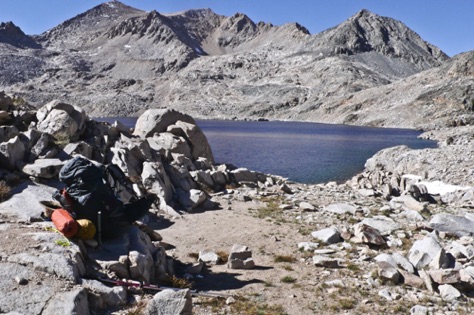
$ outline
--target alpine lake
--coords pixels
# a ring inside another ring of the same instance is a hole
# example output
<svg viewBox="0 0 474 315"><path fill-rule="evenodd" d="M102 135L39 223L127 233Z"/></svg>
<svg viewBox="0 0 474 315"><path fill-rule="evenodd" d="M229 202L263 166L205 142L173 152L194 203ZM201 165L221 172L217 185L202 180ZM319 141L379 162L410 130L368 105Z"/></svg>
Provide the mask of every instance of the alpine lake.
<svg viewBox="0 0 474 315"><path fill-rule="evenodd" d="M311 184L322 183L333 181L342 182L349 179L364 169L365 162L377 152L385 148L401 145L405 145L414 149L433 148L438 146L436 142L428 140L419 139L420 131L408 129L378 128L303 122L271 121L199 120L195 120L206 135L217 163L232 164L237 167L244 167L255 171L282 176L292 181ZM119 121L128 127L134 128L137 118L121 117L106 117L95 120L110 122Z"/></svg>

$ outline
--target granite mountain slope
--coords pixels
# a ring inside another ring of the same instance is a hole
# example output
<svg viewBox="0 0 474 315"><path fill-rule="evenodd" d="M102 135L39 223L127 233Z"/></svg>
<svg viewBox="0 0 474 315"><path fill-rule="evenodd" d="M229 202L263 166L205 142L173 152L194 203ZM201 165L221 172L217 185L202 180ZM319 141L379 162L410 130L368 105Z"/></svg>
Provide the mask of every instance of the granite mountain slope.
<svg viewBox="0 0 474 315"><path fill-rule="evenodd" d="M237 13L229 17L216 14L209 9L193 10L165 15L156 11L146 12L115 1L102 4L67 21L40 35L32 37L34 45L27 47L12 46L11 40L1 43L1 55L0 88L28 99L32 104L40 105L56 97L83 106L94 116L134 116L151 107L171 107L197 117L251 119L261 118L317 121L387 126L424 127L421 117L409 117L413 106L419 104L427 106L433 102L426 86L419 83L421 79L434 75L445 84L439 83L445 98L454 104L464 101L449 89L450 76L442 74L448 66L432 70L448 62L455 63L438 48L426 42L401 22L363 10L337 26L315 35L297 23L276 26L262 22L256 23L244 14ZM425 97L398 107L399 99L379 96L381 91L406 89L408 85L415 95L423 92ZM383 114L394 107L409 118L402 124ZM439 125L452 118L452 113L443 110ZM369 103L358 104L355 99L372 99Z"/></svg>

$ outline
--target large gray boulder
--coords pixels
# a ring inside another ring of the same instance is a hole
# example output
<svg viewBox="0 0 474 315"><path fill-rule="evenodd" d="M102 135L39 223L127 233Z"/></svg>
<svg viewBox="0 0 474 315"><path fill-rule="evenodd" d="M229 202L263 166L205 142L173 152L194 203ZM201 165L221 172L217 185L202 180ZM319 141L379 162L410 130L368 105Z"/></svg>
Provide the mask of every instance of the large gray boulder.
<svg viewBox="0 0 474 315"><path fill-rule="evenodd" d="M190 144L191 149L194 160L196 160L201 157L201 158L205 158L213 163L214 163L214 159L211 148L205 135L199 126L195 124L187 123L179 120L176 124L184 133L185 137Z"/></svg>
<svg viewBox="0 0 474 315"><path fill-rule="evenodd" d="M162 132L146 139L152 150L161 153L159 154L165 157L168 158L173 154L181 154L185 156L190 159L193 158L191 150L189 144L183 137L177 136L171 133L166 132Z"/></svg>
<svg viewBox="0 0 474 315"><path fill-rule="evenodd" d="M341 241L342 240L339 232L337 228L333 227L329 227L321 230L315 231L311 233L312 237L321 241L327 244L333 244Z"/></svg>
<svg viewBox="0 0 474 315"><path fill-rule="evenodd" d="M11 191L12 197L6 201L0 204L0 213L7 216L11 216L20 221L24 221L29 222L42 220L40 215L44 208L39 202L43 200L50 200L52 195L56 190L55 188L38 183L34 183L30 181L25 181L16 187Z"/></svg>
<svg viewBox="0 0 474 315"><path fill-rule="evenodd" d="M80 107L63 103L57 100L54 100L39 109L36 115L38 120L37 127L38 131L46 132L56 137L64 137L65 139L73 140L78 139L83 132L85 128L88 118L84 110Z"/></svg>
<svg viewBox="0 0 474 315"><path fill-rule="evenodd" d="M455 235L459 237L464 236L474 235L474 221L467 217L458 216L450 214L443 213L437 214L432 217L429 223L430 227L440 232L444 232L450 234Z"/></svg>
<svg viewBox="0 0 474 315"><path fill-rule="evenodd" d="M142 138L146 138L152 136L156 133L160 133L166 131L169 126L174 124L178 121L180 121L195 125L196 124L193 118L190 116L171 109L149 109L142 114L137 120L133 134Z"/></svg>
<svg viewBox="0 0 474 315"><path fill-rule="evenodd" d="M19 130L14 126L0 126L0 142L4 142L7 141L16 136L19 134Z"/></svg>
<svg viewBox="0 0 474 315"><path fill-rule="evenodd" d="M42 178L49 179L55 177L59 174L60 170L64 164L64 162L58 159L39 159L33 162L35 163L25 165L22 169L23 172L31 176L38 178Z"/></svg>
<svg viewBox="0 0 474 315"><path fill-rule="evenodd" d="M142 183L149 193L152 193L163 198L167 203L171 201L173 197L174 189L173 185L162 163L158 162L143 162L143 170L141 174Z"/></svg>
<svg viewBox="0 0 474 315"><path fill-rule="evenodd" d="M168 315L172 314L179 315L192 315L192 297L189 289L175 290L170 289L166 289L161 292L157 293L149 303L148 303L144 314L149 315Z"/></svg>
<svg viewBox="0 0 474 315"><path fill-rule="evenodd" d="M49 300L47 306L39 314L46 315L69 314L86 315L90 314L88 298L87 290L82 288L71 291L55 294L53 298Z"/></svg>
<svg viewBox="0 0 474 315"><path fill-rule="evenodd" d="M18 136L13 138L6 142L0 143L0 167L12 170L15 169L18 163L23 161L25 157L25 147L23 143Z"/></svg>
<svg viewBox="0 0 474 315"><path fill-rule="evenodd" d="M417 240L409 251L409 256L408 258L415 268L420 269L424 268L424 267L429 265L439 252L442 248L437 239L433 235L429 235L421 240Z"/></svg>

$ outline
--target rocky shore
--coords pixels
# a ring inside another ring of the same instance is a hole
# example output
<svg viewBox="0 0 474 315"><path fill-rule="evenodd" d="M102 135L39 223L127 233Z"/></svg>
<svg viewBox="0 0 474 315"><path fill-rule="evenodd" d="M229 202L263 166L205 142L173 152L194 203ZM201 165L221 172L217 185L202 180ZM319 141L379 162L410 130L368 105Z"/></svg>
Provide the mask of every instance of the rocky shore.
<svg viewBox="0 0 474 315"><path fill-rule="evenodd" d="M424 137L440 141L437 149L412 150L400 146L383 150L367 161L365 171L347 182L312 185L293 183L278 177L215 162L205 136L190 116L171 110L151 109L141 114L133 131L118 123L110 124L90 120L83 109L56 100L37 109L29 106L25 101L2 94L0 98L1 141L0 146L1 180L0 229L3 235L0 241L0 313L15 314L366 314L469 314L473 312L474 266L470 259L474 256L474 218L470 213L474 202L472 147L474 128L467 126L424 132ZM68 240L54 230L52 223L42 219L42 200L51 200L51 195L61 184L56 177L65 162L77 153L104 164L115 163L138 185L158 198L148 215L135 224L123 238L103 243L101 247L75 239Z"/></svg>

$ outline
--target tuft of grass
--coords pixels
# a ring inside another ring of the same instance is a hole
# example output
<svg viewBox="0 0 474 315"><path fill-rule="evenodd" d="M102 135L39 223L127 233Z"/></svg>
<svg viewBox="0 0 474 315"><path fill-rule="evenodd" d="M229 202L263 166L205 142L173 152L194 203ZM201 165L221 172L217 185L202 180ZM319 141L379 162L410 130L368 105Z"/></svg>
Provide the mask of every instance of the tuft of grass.
<svg viewBox="0 0 474 315"><path fill-rule="evenodd" d="M282 202L281 197L271 196L273 197L270 197L262 198L261 201L266 203L266 207L263 207L256 209L256 214L255 216L260 219L275 220L279 223L283 223L287 222L283 217L283 210L278 207L282 204Z"/></svg>
<svg viewBox="0 0 474 315"><path fill-rule="evenodd" d="M0 181L0 202L2 202L10 198L11 196L11 190L12 188L4 181Z"/></svg>
<svg viewBox="0 0 474 315"><path fill-rule="evenodd" d="M359 266L355 264L351 263L350 262L347 266L347 269L352 271L357 272L361 270Z"/></svg>
<svg viewBox="0 0 474 315"><path fill-rule="evenodd" d="M285 315L287 314L284 309L281 305L270 305L263 303L258 303L254 301L248 300L243 299L243 300L239 299L236 303L232 305L230 314L260 315Z"/></svg>
<svg viewBox="0 0 474 315"><path fill-rule="evenodd" d="M339 301L340 303L341 309L348 310L354 308L355 304L356 306L356 301L354 299L350 298L343 298Z"/></svg>
<svg viewBox="0 0 474 315"><path fill-rule="evenodd" d="M281 262L290 263L294 263L296 261L295 257L294 257L290 255L276 255L274 258L274 262L278 263Z"/></svg>
<svg viewBox="0 0 474 315"><path fill-rule="evenodd" d="M62 149L66 147L71 141L71 140L68 135L63 133L59 133L59 134L54 135L54 142L58 147Z"/></svg>
<svg viewBox="0 0 474 315"><path fill-rule="evenodd" d="M168 285L174 288L178 288L183 289L192 288L193 284L193 283L188 280L183 278L179 278L173 275L173 276L168 277L168 278L166 281Z"/></svg>
<svg viewBox="0 0 474 315"><path fill-rule="evenodd" d="M284 276L286 277L282 277L280 280L281 282L286 283L294 283L298 280L297 279L290 276Z"/></svg>
<svg viewBox="0 0 474 315"><path fill-rule="evenodd" d="M68 239L64 238L65 239L59 239L55 241L55 245L56 244L63 247L68 247L72 245L70 241Z"/></svg>
<svg viewBox="0 0 474 315"><path fill-rule="evenodd" d="M229 253L228 253L224 251L217 251L216 253L220 259L220 264L226 264L228 261Z"/></svg>
<svg viewBox="0 0 474 315"><path fill-rule="evenodd" d="M313 231L312 227L308 226L305 226L298 228L298 233L299 233L304 236L306 236L310 235Z"/></svg>
<svg viewBox="0 0 474 315"><path fill-rule="evenodd" d="M140 315L144 313L145 312L146 304L144 301L141 301L137 303L137 304L130 308L126 310L126 311L125 315Z"/></svg>
<svg viewBox="0 0 474 315"><path fill-rule="evenodd" d="M284 265L283 268L284 269L288 271L293 271L294 269L289 265Z"/></svg>

